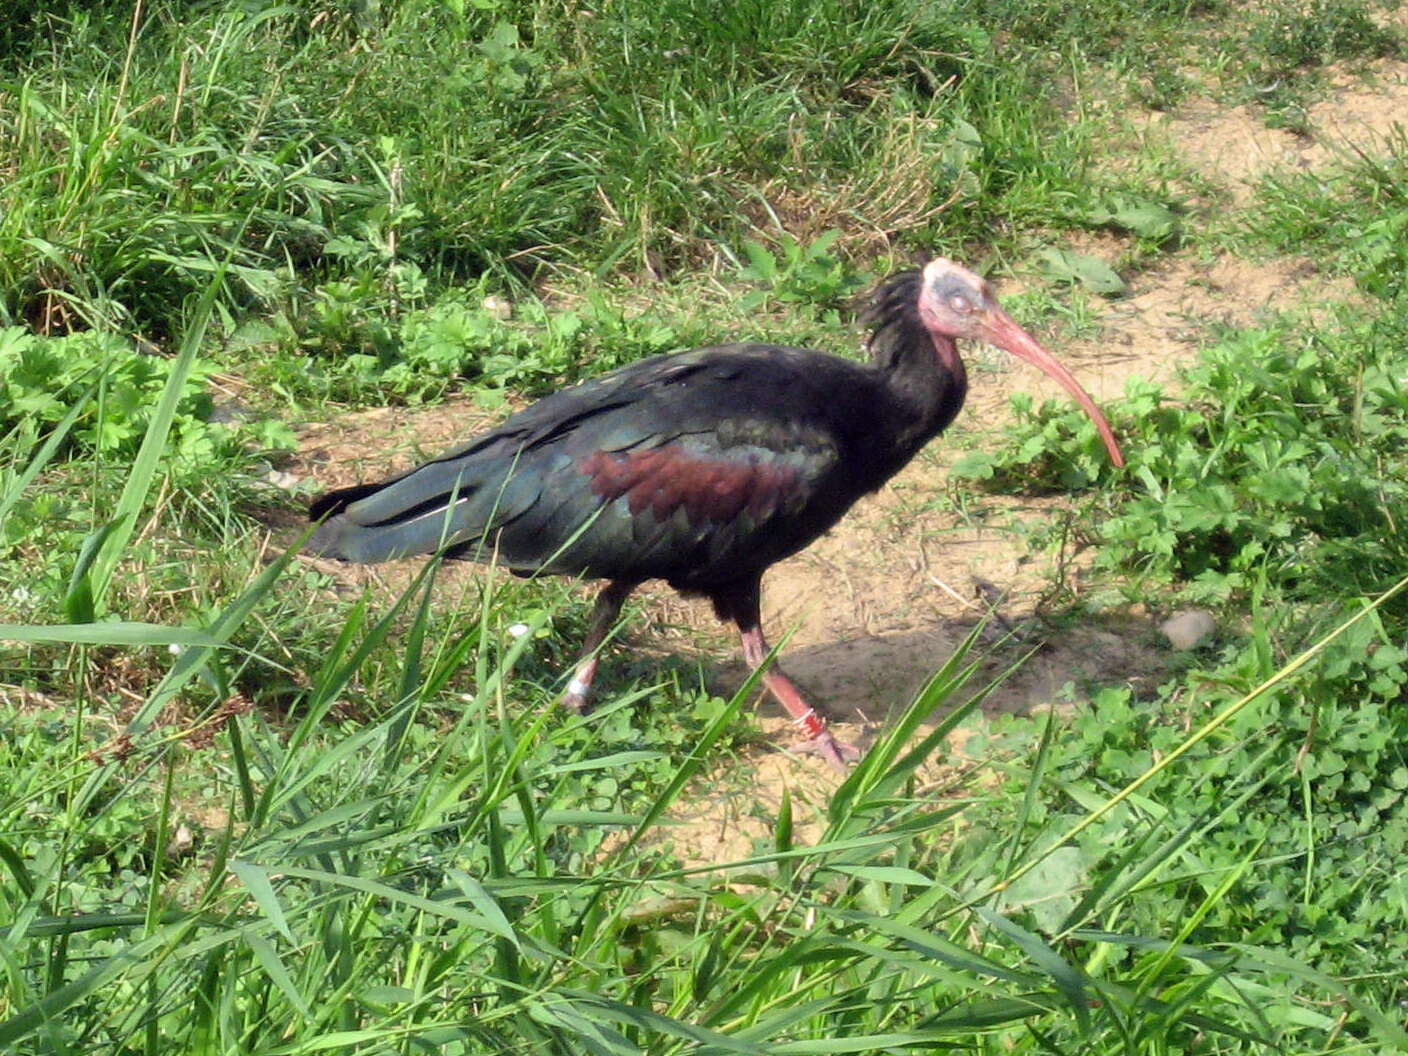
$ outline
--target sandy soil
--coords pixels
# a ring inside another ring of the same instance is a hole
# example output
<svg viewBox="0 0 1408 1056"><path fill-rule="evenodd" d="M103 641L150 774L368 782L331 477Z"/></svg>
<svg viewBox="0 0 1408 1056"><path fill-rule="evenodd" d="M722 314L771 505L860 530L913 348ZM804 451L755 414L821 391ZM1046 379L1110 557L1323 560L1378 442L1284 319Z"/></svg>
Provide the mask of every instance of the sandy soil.
<svg viewBox="0 0 1408 1056"><path fill-rule="evenodd" d="M1265 127L1253 107L1226 107L1209 100L1193 100L1174 112L1153 116L1139 123L1170 138L1179 156L1223 187L1235 208L1248 205L1258 181L1272 170L1318 169L1335 159L1353 157L1357 151L1371 151L1397 131L1401 134L1408 108L1408 62L1383 61L1373 65L1367 78L1357 71L1334 77L1331 97L1309 108L1312 131L1308 136Z"/></svg>

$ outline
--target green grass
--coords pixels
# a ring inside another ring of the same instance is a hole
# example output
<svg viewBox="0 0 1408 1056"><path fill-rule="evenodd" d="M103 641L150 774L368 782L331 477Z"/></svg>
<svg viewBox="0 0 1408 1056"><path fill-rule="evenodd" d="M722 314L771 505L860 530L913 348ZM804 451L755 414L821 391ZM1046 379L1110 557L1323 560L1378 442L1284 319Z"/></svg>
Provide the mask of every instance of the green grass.
<svg viewBox="0 0 1408 1056"><path fill-rule="evenodd" d="M361 22L271 5L238 9L164 5L143 8L132 33L119 33L126 19L49 14L27 49L15 47L5 97L7 204L0 230L0 311L50 330L98 322L166 339L180 323L182 304L204 285L210 256L233 251L232 278L221 293L227 308L299 309L329 278L402 292L488 273L512 285L547 274L681 272L736 255L745 237L773 241L790 231L806 242L837 227L851 252L871 252L898 237L952 248L992 242L995 229L1077 224L1081 204L1100 189L1080 124L1069 123L1043 84L1051 69L1003 59L978 10L950 12L890 2L853 8L817 0L803 5L768 2L739 6L727 20L687 2L611 7L569 24L548 4L470 6L462 16L431 2L388 5ZM1036 32L1018 17L1013 32Z"/></svg>
<svg viewBox="0 0 1408 1056"><path fill-rule="evenodd" d="M1306 77L1329 61L1393 53L1400 44L1363 3L1275 7L1244 28L1211 4L919 6L890 1L858 7L821 0L732 4L730 18L685 0L657 5L607 5L580 20L564 20L553 3L450 5L423 0L343 9L266 4L207 6L169 2L131 6L37 12L30 32L15 26L0 107L7 178L0 227L0 317L56 332L97 323L169 342L218 255L233 254L221 307L301 314L329 281L390 294L394 304L485 273L514 288L546 276L684 273L736 257L744 240L812 239L835 227L847 253L867 255L903 242L1009 253L1022 230L1095 226L1102 193L1123 189L1090 161L1093 124L1068 119L1082 105L1080 76L1112 73L1134 93L1169 93L1179 62L1211 61L1228 87L1267 82L1301 100Z"/></svg>
<svg viewBox="0 0 1408 1056"><path fill-rule="evenodd" d="M1317 174L1272 174L1247 217L1209 214L1207 180L1168 156L1135 156L1122 111L1209 94L1292 126L1334 73L1403 49L1375 6L1354 1L1270 4L1250 19L1223 3L698 3L415 2L54 4L23 0L0 28L0 780L0 1050L17 1053L592 1052L1348 1053L1401 1051L1408 821L1403 580L1405 148L1399 137ZM1100 301L1172 253L1310 253L1326 274L1351 276L1362 301L1245 330L1217 329L1170 392L1138 384L1111 411L1131 467L1110 472L1089 430L1065 409L1022 406L1001 445L965 456L951 502L981 517L972 477L1020 494L1070 494L1068 512L1030 541L1057 554L1098 540L1095 589L1047 608L1056 627L1116 610L1211 605L1221 626L1213 643L1176 661L1162 686L1073 685L1074 707L1033 717L983 718L977 662L1011 654L966 643L827 802L793 789L746 860L691 866L674 846L673 808L709 784L747 795L756 750L748 687L720 699L687 662L613 657L593 716L563 716L555 704L588 608L569 584L485 573L456 590L434 564L402 591L355 594L287 553L303 501L268 482L295 424L353 407L431 403L458 389L489 405L532 396L644 356L743 336L853 349L853 295L916 253L946 253L1027 280L1016 314L1066 338L1097 336ZM959 722L980 766L935 776L929 762ZM1096 233L1111 259L1068 248L1077 232Z"/></svg>
<svg viewBox="0 0 1408 1056"><path fill-rule="evenodd" d="M1252 235L1264 245L1283 250L1293 246L1316 246L1323 251L1328 273L1352 276L1364 293L1391 303L1401 303L1405 292L1405 254L1403 233L1408 227L1408 136L1398 127L1380 149L1340 158L1336 180L1313 182L1295 174L1279 174L1265 181L1260 191L1259 210L1247 221Z"/></svg>
<svg viewBox="0 0 1408 1056"><path fill-rule="evenodd" d="M1408 568L1398 507L1405 479L1403 294L1398 243L1404 188L1403 145L1396 138L1342 162L1329 175L1275 174L1264 183L1257 209L1245 219L1241 244L1308 254L1328 275L1350 275L1357 281L1357 304L1329 304L1252 329L1221 333L1168 391L1137 380L1113 412L1132 457L1126 473L1110 473L1084 423L1057 405L1015 407L1020 424L997 452L970 454L958 468L1000 490L1079 489L1078 507L1038 543L1066 548L1092 520L1100 523L1096 561L1126 600L1172 607L1192 601L1219 608L1233 625L1149 699L1121 687L1092 687L1091 711L1073 722L1060 764L1072 778L1110 788L1137 778L1184 739L1182 723L1236 699L1282 667L1295 652L1394 587ZM1228 723L1223 743L1203 748L1186 771L1165 774L1150 788L1169 824L1202 826L1207 813L1236 801L1237 825L1206 827L1210 841L1187 878L1241 861L1254 862L1236 892L1201 919L1192 936L1274 935L1283 950L1335 974L1354 974L1388 1003L1403 1001L1395 967L1404 954L1389 939L1401 920L1403 836L1408 830L1408 768L1401 705L1408 676L1403 647L1407 611L1398 595L1324 650L1304 673ZM1180 902L1189 892L1175 885L1162 894Z"/></svg>
<svg viewBox="0 0 1408 1056"><path fill-rule="evenodd" d="M0 1039L43 1049L257 1049L383 1051L385 1045L437 1044L453 1051L516 1051L529 1042L564 1051L754 1051L795 1038L843 1038L855 1050L997 1043L1016 1024L1020 1049L1043 1052L1077 1042L1158 1051L1199 1034L1219 1052L1330 1024L1295 1000L1298 992L1354 1000L1303 966L1253 944L1197 946L1197 926L1227 908L1233 883L1259 863L1255 857L1201 878L1202 898L1181 897L1185 927L1167 943L1144 931L1149 889L1178 890L1205 834L1138 797L1124 807L1078 778L1070 794L1089 809L1066 838L1070 814L1046 815L1040 785L1064 758L1049 736L1017 802L1026 804L988 840L934 838L995 821L983 799L938 803L914 794L913 769L982 696L976 693L914 751L909 736L935 705L959 696L972 676L959 651L822 811L826 832L814 846L795 846L789 832L802 803L784 805L771 847L726 869L683 869L639 845L735 721L745 690L728 702L701 700L686 755L643 746L629 693L584 721L562 722L547 693L525 707L513 673L532 637L501 634L512 600L487 592L480 610L448 638L435 634L418 585L401 597L413 645L399 657L403 699L376 721L336 723L329 712L392 625L360 608L310 684L305 701L275 727L232 697L174 736L148 724L162 701L193 677L221 681L214 648L192 642L128 727L128 740L104 743L83 710L40 713L5 737L9 787L7 945L34 966L37 986L12 973L12 1015L0 1024ZM280 573L281 558L210 625L214 642L235 634ZM184 797L221 805L223 819L195 846L176 840ZM463 661L479 668L478 689L447 714L435 689ZM627 761L656 781L621 789L616 775ZM1210 829L1238 804L1229 798L1192 819ZM1402 1035L1370 1011L1363 1029L1389 1043ZM1242 775L1254 793L1262 774ZM121 840L139 826L147 840Z"/></svg>

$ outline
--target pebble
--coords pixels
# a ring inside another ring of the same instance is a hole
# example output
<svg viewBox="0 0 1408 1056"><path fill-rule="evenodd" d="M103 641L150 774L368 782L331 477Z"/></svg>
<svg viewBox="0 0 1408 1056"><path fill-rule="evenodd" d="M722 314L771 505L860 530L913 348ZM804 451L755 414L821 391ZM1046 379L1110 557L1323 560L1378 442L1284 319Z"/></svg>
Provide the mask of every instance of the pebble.
<svg viewBox="0 0 1408 1056"><path fill-rule="evenodd" d="M1173 648L1180 650L1191 650L1204 642L1217 628L1216 622L1211 613L1202 609L1186 609L1177 611L1160 625L1160 629Z"/></svg>
<svg viewBox="0 0 1408 1056"><path fill-rule="evenodd" d="M186 824L181 823L172 835L167 847L168 853L179 855L191 850L194 844L194 835L192 831Z"/></svg>
<svg viewBox="0 0 1408 1056"><path fill-rule="evenodd" d="M294 491L300 483L300 478L294 474L271 468L266 475L266 481L274 486L287 491Z"/></svg>
<svg viewBox="0 0 1408 1056"><path fill-rule="evenodd" d="M234 424L251 420L254 414L246 403L237 399L215 402L207 419L212 424Z"/></svg>

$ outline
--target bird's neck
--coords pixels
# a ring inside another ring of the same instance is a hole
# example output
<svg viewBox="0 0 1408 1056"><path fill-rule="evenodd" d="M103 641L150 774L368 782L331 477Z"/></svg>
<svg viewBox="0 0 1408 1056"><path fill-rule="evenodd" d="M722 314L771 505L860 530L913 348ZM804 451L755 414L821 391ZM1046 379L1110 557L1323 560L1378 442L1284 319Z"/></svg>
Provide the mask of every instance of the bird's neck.
<svg viewBox="0 0 1408 1056"><path fill-rule="evenodd" d="M874 294L866 316L873 330L868 345L871 361L891 405L882 417L884 428L876 430L875 442L886 450L886 462L901 465L954 419L962 405L967 387L966 373L953 338L931 330L922 320L918 307L923 276L913 270L895 276Z"/></svg>
<svg viewBox="0 0 1408 1056"><path fill-rule="evenodd" d="M898 443L912 453L948 426L959 412L967 391L966 371L953 340L924 332L913 339L884 365L878 364L885 374L887 386L899 412L896 419Z"/></svg>

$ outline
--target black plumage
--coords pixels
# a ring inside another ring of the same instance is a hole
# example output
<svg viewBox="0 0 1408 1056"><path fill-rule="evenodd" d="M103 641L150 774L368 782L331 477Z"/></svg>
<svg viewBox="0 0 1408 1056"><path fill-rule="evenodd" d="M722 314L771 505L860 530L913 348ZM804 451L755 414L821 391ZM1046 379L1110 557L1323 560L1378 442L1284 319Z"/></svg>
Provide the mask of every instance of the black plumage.
<svg viewBox="0 0 1408 1056"><path fill-rule="evenodd" d="M1116 463L1120 457L1107 424L1072 377L1000 310L983 280L949 261L933 260L924 270L896 274L878 287L867 304L870 362L860 363L819 352L764 344L725 345L641 361L544 398L471 442L388 481L333 491L314 500L309 517L320 522L309 550L361 563L444 550L450 556L492 556L518 573L555 573L607 579L567 702L583 705L596 665L595 653L631 588L652 577L712 599L720 617L738 622L749 664L758 664L769 652L758 624L758 585L767 566L800 550L837 522L859 497L878 488L956 417L968 386L954 338L977 337L1001 345L1056 377L1093 417ZM763 678L824 755L839 764L843 750L775 664Z"/></svg>

